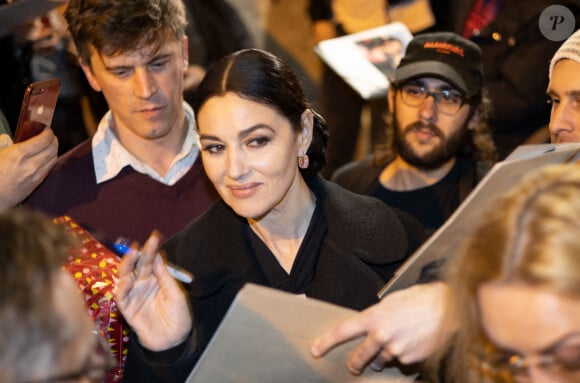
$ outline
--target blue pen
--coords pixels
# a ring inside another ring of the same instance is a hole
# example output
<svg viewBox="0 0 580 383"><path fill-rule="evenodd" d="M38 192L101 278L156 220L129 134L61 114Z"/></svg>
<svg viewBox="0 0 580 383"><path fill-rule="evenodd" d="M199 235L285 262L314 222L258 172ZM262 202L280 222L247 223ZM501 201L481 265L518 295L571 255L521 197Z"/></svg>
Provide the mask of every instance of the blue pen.
<svg viewBox="0 0 580 383"><path fill-rule="evenodd" d="M187 271L175 265L166 262L166 267L169 273L176 279L182 282L187 283L191 283L193 280L193 275ZM120 256L125 255L131 248L131 242L128 238L120 237L114 242L113 247Z"/></svg>

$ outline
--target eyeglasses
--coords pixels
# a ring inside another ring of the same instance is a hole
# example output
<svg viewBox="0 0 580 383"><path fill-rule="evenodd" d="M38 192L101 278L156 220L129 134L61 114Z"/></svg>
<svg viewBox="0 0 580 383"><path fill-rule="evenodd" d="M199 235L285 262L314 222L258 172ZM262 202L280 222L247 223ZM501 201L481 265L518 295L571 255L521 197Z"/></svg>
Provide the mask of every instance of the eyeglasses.
<svg viewBox="0 0 580 383"><path fill-rule="evenodd" d="M101 383L105 381L109 372L112 371L116 364L115 359L106 340L96 331L92 332L96 338L93 352L89 356L85 362L83 367L77 371L43 379L24 382L22 383L49 383L72 382L83 380L93 383Z"/></svg>
<svg viewBox="0 0 580 383"><path fill-rule="evenodd" d="M490 379L495 382L508 383L524 383L529 382L529 368L534 367L542 370L544 374L548 375L555 381L562 383L580 382L580 344L566 345L557 346L550 351L537 355L529 356L525 356L514 353L510 353L500 350L490 342L481 350L476 350L473 355L472 364L476 371L485 377Z"/></svg>
<svg viewBox="0 0 580 383"><path fill-rule="evenodd" d="M444 114L451 115L455 115L469 99L458 91L450 89L448 90L432 91L428 91L424 86L416 84L405 84L400 87L401 99L407 105L413 107L419 107L430 95L434 100L438 111Z"/></svg>

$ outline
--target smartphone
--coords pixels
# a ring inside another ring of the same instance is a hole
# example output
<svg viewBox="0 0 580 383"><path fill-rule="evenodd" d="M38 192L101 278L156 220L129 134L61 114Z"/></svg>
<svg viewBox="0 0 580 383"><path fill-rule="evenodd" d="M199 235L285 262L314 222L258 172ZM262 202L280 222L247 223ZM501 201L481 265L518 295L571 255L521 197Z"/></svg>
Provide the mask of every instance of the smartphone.
<svg viewBox="0 0 580 383"><path fill-rule="evenodd" d="M60 80L56 78L33 83L28 86L25 92L14 136L14 143L24 141L40 133L46 127L51 125L60 89Z"/></svg>

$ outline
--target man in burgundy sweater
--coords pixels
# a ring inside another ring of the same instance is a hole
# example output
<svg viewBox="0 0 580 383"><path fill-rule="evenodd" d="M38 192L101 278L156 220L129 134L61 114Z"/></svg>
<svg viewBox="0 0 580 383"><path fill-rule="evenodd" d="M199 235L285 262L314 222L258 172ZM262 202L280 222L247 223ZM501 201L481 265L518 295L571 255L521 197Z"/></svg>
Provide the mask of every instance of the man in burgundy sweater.
<svg viewBox="0 0 580 383"><path fill-rule="evenodd" d="M183 78L188 66L188 41L185 32L185 14L180 1L175 1L176 6L166 12L148 14L140 8L125 14L127 20L145 27L135 29L108 25L115 20L95 18L95 11L88 6L68 7L65 15L78 51L80 65L93 89L104 94L109 110L100 121L95 135L61 157L45 181L26 201L26 205L54 216L68 215L106 244L121 236L144 242L155 228L165 237L169 237L207 209L216 199L217 195L205 175L201 163L193 110L183 99ZM161 27L166 33L153 35L164 36L165 41L150 42L151 31Z"/></svg>

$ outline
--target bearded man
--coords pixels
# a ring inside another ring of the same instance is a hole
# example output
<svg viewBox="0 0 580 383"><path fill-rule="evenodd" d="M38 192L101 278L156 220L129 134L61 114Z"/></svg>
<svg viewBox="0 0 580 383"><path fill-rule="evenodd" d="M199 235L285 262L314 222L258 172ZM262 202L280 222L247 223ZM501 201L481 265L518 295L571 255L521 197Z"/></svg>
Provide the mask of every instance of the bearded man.
<svg viewBox="0 0 580 383"><path fill-rule="evenodd" d="M365 159L345 165L333 174L332 180L344 187L357 193L374 196L389 205L411 214L428 228L435 229L442 225L477 184L496 159L496 151L487 122L490 102L485 96L480 48L472 42L450 32L418 34L409 44L404 57L395 71L388 94L389 110L387 117L387 144Z"/></svg>

